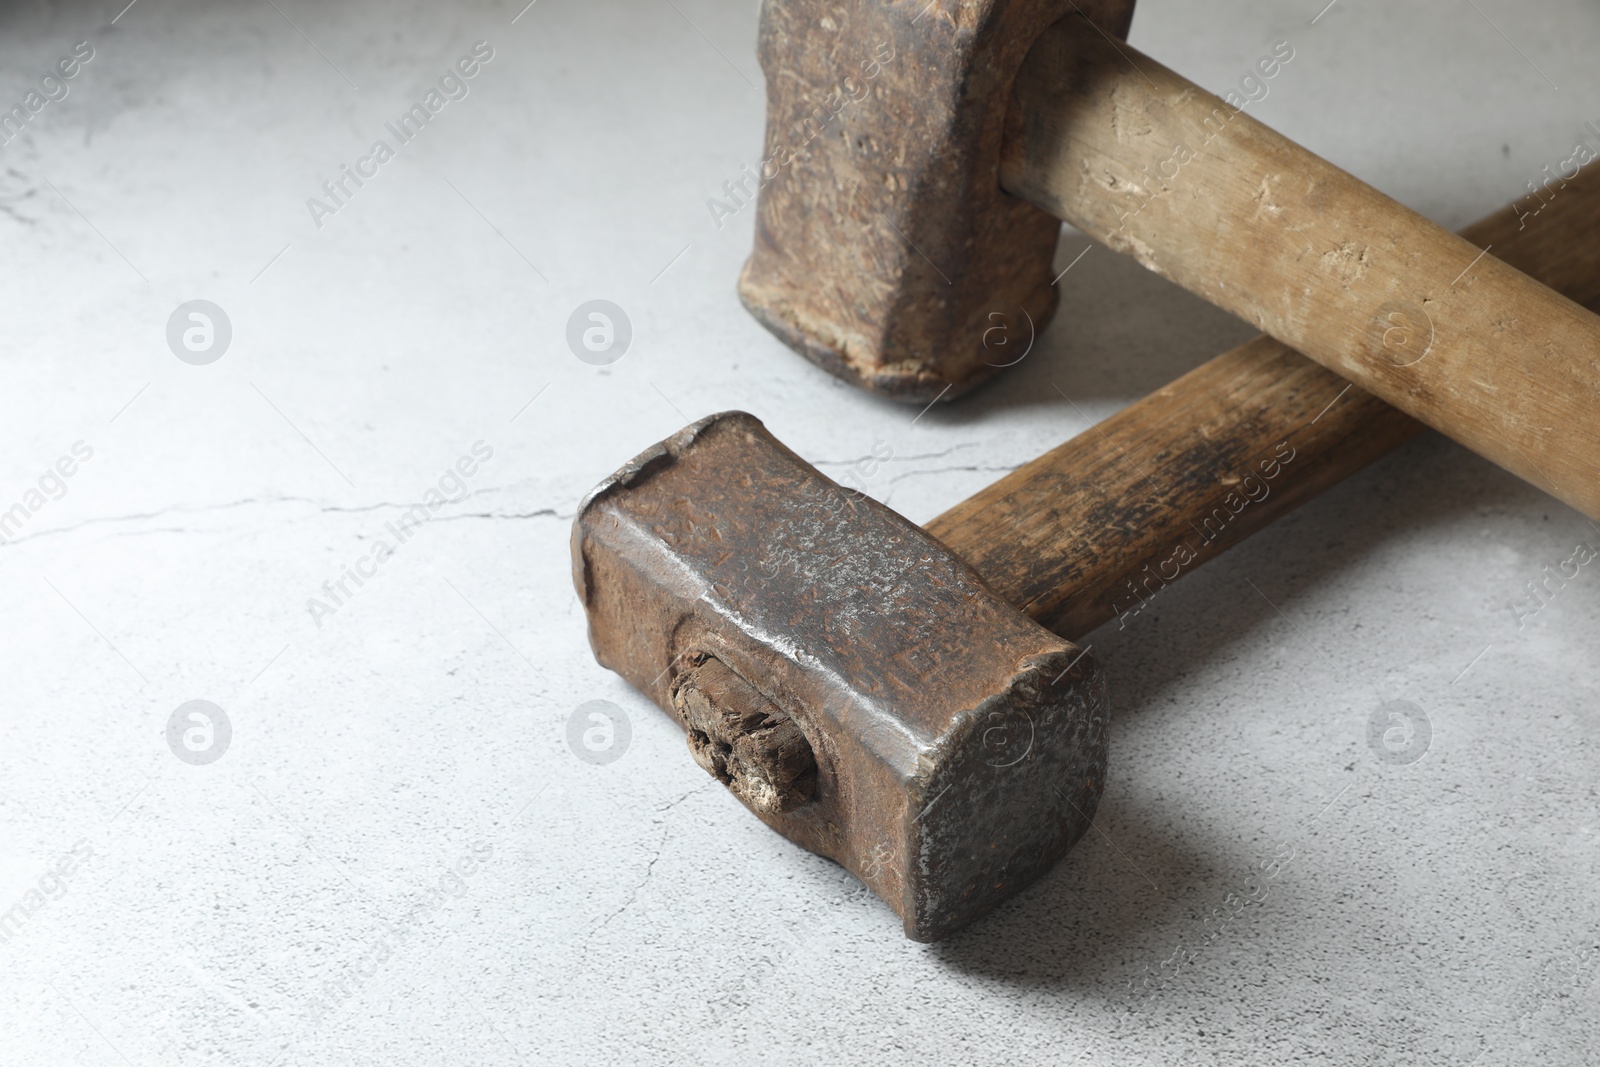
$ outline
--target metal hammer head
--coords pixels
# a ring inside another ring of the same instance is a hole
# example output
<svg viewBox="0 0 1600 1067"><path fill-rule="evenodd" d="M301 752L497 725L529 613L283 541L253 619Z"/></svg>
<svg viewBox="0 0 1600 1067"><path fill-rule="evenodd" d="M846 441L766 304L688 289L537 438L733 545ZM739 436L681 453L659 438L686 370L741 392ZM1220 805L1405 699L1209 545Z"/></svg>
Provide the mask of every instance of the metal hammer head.
<svg viewBox="0 0 1600 1067"><path fill-rule="evenodd" d="M1075 12L1089 17L1084 31L1126 36L1134 0L764 0L758 49L767 80L767 128L759 180L747 175L744 192L760 186L755 245L739 282L745 306L780 339L837 376L897 399L923 401L960 395L1009 363L983 342L997 322L1043 329L1057 305L1051 270L1060 222L1000 189L999 162L1011 86L1031 45L1048 25Z"/></svg>
<svg viewBox="0 0 1600 1067"><path fill-rule="evenodd" d="M769 825L790 839L845 866L895 909L911 939L935 941L984 913L1038 877L1086 831L1102 790L1106 756L1106 688L1095 661L1005 603L951 552L918 527L871 499L837 485L773 438L753 416L735 412L708 417L637 457L596 489L580 507L573 533L574 575L597 659L653 699L685 728L694 757Z"/></svg>

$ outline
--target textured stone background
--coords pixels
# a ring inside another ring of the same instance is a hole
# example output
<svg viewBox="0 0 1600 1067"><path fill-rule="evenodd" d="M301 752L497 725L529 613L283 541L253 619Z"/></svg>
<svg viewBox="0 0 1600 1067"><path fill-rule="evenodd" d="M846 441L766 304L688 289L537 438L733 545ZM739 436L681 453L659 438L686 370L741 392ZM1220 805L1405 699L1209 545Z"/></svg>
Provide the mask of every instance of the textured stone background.
<svg viewBox="0 0 1600 1067"><path fill-rule="evenodd" d="M0 17L0 103L9 108L79 39L96 57L0 154L0 509L11 509L78 440L94 453L0 550L5 611L0 726L0 1061L6 1064L1021 1063L1588 1064L1600 1059L1597 677L1600 571L1590 566L1522 630L1512 608L1526 583L1600 536L1583 518L1436 436L1417 442L1091 638L1114 683L1113 776L1093 834L1052 876L981 925L937 947L906 943L890 913L838 870L771 835L690 763L675 727L591 659L567 571L567 523L586 488L638 450L714 409L747 408L830 473L892 448L868 489L919 521L1247 335L1240 325L1096 247L1063 279L1064 315L1021 367L965 403L925 415L849 392L780 347L740 310L733 291L753 212L714 227L704 201L760 152L762 104L750 0L468 4L137 1L10 5ZM1600 116L1600 11L1584 0L1379 3L1315 0L1143 0L1133 41L1208 87L1225 91L1277 40L1298 53L1254 113L1434 218L1458 226L1511 200ZM319 230L304 203L480 39L495 52L471 86ZM314 620L306 606L480 440L494 456L334 614ZM621 304L635 327L631 350L608 368L574 359L563 334L573 308L595 297ZM164 339L174 307L199 297L226 310L232 346L208 367L179 362ZM168 749L168 719L195 698L218 704L234 731L222 758L192 766ZM604 766L578 759L566 738L569 715L591 699L614 702L632 727L626 752ZM1373 711L1394 699L1422 708L1433 738L1420 762L1385 764L1366 738ZM1235 913L1254 877L1268 896Z"/></svg>

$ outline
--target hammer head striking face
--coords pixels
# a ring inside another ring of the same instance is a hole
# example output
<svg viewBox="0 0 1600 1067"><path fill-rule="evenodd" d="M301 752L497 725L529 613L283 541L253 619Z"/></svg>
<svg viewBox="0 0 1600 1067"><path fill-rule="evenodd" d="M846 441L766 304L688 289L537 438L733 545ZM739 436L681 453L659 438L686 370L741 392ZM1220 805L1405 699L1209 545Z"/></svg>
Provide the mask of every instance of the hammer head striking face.
<svg viewBox="0 0 1600 1067"><path fill-rule="evenodd" d="M1051 266L1061 224L1054 217L1001 191L999 165L1010 88L1031 46L1047 26L1072 13L1085 15L1084 32L1126 35L1134 0L764 0L758 49L767 80L767 130L759 175L746 175L743 196L760 189L754 249L740 280L740 296L753 315L787 344L838 376L899 399L925 402L958 396L1012 362L1029 327L1042 330L1057 306ZM985 345L999 324L1012 336L1006 346Z"/></svg>
<svg viewBox="0 0 1600 1067"><path fill-rule="evenodd" d="M706 418L634 459L593 492L578 511L573 534L574 573L597 659L653 699L685 728L693 757L771 827L804 847L841 863L895 909L912 939L935 941L984 913L1041 875L1086 831L1102 790L1106 756L1106 696L1103 676L1092 658L1007 605L947 548L888 508L834 483L785 447L749 414L729 413Z"/></svg>

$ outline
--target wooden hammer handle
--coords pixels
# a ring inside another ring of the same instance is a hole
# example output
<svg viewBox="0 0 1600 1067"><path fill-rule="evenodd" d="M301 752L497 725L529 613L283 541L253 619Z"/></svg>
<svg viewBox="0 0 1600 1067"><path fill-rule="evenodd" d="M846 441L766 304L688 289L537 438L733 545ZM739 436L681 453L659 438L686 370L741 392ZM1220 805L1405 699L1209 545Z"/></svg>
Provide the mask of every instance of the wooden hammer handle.
<svg viewBox="0 0 1600 1067"><path fill-rule="evenodd" d="M1130 619L1172 581L1414 436L1422 427L1415 420L1265 335L1213 360L1023 467L942 515L927 526L1013 604L1064 636L1076 639L1112 618ZM1464 230L1466 240L1493 248L1503 261L1582 303L1600 302L1600 168L1587 167L1526 227L1511 207Z"/></svg>
<svg viewBox="0 0 1600 1067"><path fill-rule="evenodd" d="M1600 318L1503 261L1504 245L1487 255L1122 43L1113 42L1076 15L1050 28L1032 49L1016 84L1002 162L1002 186L1242 318L1379 397L1594 518L1600 518ZM1552 209L1572 191L1556 191Z"/></svg>

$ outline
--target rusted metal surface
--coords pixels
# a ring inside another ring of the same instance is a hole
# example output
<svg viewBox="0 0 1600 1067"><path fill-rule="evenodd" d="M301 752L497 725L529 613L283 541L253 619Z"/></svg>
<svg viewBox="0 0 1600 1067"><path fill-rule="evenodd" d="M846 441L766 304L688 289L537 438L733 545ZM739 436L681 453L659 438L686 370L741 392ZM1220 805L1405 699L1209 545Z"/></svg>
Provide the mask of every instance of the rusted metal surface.
<svg viewBox="0 0 1600 1067"><path fill-rule="evenodd" d="M1042 330L1056 308L1052 263L1060 225L1054 217L1001 191L998 170L1010 87L1031 45L1047 26L1074 12L1087 16L1083 32L1125 36L1134 8L1130 0L765 0L758 48L767 83L767 131L758 181L760 192L754 250L740 278L740 296L753 315L795 350L842 378L897 399L922 402L959 396L1007 364L983 345L998 316Z"/></svg>
<svg viewBox="0 0 1600 1067"><path fill-rule="evenodd" d="M1106 757L1106 690L1102 672L1089 656L1008 606L958 558L913 524L863 495L841 488L778 442L750 415L729 413L704 419L634 459L584 500L573 528L574 574L596 656L684 725L696 758L774 830L846 867L895 909L912 939L934 941L986 912L1045 872L1087 829L1102 790Z"/></svg>

